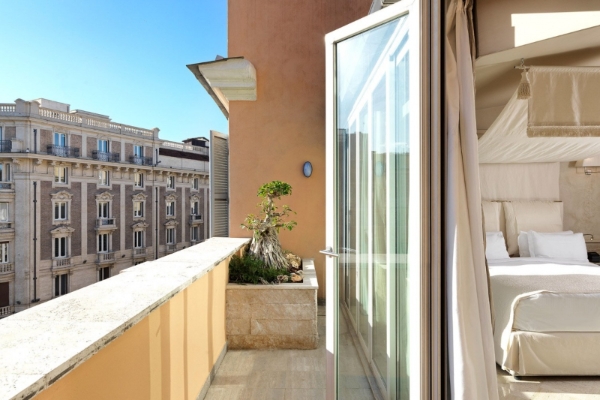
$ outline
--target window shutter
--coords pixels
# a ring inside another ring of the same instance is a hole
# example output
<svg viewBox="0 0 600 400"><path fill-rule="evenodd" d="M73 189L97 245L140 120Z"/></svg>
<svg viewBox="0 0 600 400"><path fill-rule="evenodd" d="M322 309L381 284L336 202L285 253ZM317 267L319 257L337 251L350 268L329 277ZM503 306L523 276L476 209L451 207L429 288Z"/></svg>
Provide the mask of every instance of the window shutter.
<svg viewBox="0 0 600 400"><path fill-rule="evenodd" d="M210 237L229 237L228 227L229 221L229 161L228 136L211 130L210 143L210 222Z"/></svg>

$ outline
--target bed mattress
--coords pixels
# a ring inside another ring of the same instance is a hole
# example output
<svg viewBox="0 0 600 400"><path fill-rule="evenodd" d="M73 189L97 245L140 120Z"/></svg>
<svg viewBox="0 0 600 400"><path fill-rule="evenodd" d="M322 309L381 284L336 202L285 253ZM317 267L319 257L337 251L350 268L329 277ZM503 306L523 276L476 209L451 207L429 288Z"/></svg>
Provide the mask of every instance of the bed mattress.
<svg viewBox="0 0 600 400"><path fill-rule="evenodd" d="M600 332L600 267L594 264L559 260L550 260L546 258L513 258L501 260L489 260L494 318L494 336L496 360L503 368L510 370L510 361L518 350L513 333L517 331L538 332Z"/></svg>

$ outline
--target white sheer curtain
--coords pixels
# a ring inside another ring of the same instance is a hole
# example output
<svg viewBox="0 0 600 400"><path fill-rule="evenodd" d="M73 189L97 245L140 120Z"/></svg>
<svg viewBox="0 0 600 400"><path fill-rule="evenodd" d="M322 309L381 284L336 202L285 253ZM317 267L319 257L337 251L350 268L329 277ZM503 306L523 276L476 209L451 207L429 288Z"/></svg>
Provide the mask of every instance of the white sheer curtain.
<svg viewBox="0 0 600 400"><path fill-rule="evenodd" d="M447 120L448 141L446 219L447 255L447 283L449 365L452 399L479 400L498 399L492 328L483 237L479 175L478 144L475 116L475 102L473 68L472 0L452 0L447 13L446 26L446 87L448 107Z"/></svg>

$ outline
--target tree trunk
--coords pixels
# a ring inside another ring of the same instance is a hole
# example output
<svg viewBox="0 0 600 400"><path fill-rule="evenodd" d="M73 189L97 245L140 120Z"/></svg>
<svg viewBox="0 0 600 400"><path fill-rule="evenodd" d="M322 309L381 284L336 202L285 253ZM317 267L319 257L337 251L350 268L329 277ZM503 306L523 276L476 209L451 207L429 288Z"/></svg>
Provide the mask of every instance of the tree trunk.
<svg viewBox="0 0 600 400"><path fill-rule="evenodd" d="M288 262L281 247L276 230L272 228L268 228L265 232L261 233L258 238L255 236L252 241L250 248L250 253L264 262L266 267L280 269L288 269Z"/></svg>

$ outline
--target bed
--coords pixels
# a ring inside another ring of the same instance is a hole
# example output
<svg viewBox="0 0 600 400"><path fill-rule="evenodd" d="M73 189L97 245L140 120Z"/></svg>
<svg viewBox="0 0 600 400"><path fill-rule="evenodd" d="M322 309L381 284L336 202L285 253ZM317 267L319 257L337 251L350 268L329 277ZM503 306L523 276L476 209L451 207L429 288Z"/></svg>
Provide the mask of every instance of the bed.
<svg viewBox="0 0 600 400"><path fill-rule="evenodd" d="M540 258L519 257L499 260L488 260L495 322L494 327L494 338L496 362L505 370L516 376L535 375L600 375L600 266L586 262Z"/></svg>
<svg viewBox="0 0 600 400"><path fill-rule="evenodd" d="M515 376L558 375L600 375L600 266L588 262L586 244L583 234L563 230L563 204L559 201L536 201L484 201L482 205L486 232L486 254L490 276L491 301L494 320L494 341L496 361L500 367Z"/></svg>

